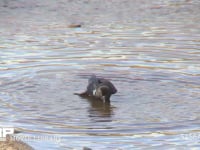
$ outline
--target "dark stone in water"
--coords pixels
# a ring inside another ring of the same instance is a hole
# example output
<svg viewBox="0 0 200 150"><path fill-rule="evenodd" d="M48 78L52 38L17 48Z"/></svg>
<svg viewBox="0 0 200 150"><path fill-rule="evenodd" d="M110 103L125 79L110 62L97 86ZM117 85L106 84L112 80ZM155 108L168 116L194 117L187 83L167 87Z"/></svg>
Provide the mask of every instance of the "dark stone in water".
<svg viewBox="0 0 200 150"><path fill-rule="evenodd" d="M79 24L72 24L67 27L71 28L79 28L83 25Z"/></svg>

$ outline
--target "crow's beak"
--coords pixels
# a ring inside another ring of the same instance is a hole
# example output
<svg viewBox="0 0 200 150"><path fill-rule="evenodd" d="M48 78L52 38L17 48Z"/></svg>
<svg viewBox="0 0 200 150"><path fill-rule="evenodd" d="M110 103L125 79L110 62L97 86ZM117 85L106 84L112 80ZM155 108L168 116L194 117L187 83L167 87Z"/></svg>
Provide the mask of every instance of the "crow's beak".
<svg viewBox="0 0 200 150"><path fill-rule="evenodd" d="M102 96L102 99L105 104L106 101L106 97L104 96Z"/></svg>
<svg viewBox="0 0 200 150"><path fill-rule="evenodd" d="M101 98L105 104L106 103L108 102L109 104L110 100L109 97L105 96L101 96L103 97Z"/></svg>

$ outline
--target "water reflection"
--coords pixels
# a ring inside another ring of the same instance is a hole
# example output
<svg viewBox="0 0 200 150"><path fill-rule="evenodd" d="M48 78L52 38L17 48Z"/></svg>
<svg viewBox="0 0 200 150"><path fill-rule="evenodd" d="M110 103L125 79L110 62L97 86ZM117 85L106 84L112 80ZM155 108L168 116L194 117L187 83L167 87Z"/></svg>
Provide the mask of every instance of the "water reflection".
<svg viewBox="0 0 200 150"><path fill-rule="evenodd" d="M104 102L101 100L90 97L82 97L82 99L86 100L90 105L90 107L88 107L88 111L89 115L88 115L92 120L99 121L112 121L110 117L113 115L114 115L113 108L113 106L111 106L111 102Z"/></svg>

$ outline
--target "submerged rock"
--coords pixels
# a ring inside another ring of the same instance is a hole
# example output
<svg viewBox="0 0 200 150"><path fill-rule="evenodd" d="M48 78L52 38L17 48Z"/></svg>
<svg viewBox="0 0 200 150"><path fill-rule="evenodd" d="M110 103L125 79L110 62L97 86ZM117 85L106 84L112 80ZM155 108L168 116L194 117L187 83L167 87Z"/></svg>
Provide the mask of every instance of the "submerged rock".
<svg viewBox="0 0 200 150"><path fill-rule="evenodd" d="M8 136L5 141L0 141L0 150L34 150L32 147L25 143L21 141L17 140L13 140L13 138L9 136Z"/></svg>

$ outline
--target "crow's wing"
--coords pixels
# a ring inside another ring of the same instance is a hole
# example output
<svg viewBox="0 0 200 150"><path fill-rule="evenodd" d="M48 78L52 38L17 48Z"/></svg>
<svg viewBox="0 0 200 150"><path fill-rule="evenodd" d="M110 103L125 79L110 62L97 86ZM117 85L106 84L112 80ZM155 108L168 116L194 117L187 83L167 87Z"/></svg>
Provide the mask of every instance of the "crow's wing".
<svg viewBox="0 0 200 150"><path fill-rule="evenodd" d="M99 78L98 81L100 85L104 85L108 86L111 90L111 94L115 94L117 91L117 90L113 84L108 80L103 78Z"/></svg>

